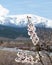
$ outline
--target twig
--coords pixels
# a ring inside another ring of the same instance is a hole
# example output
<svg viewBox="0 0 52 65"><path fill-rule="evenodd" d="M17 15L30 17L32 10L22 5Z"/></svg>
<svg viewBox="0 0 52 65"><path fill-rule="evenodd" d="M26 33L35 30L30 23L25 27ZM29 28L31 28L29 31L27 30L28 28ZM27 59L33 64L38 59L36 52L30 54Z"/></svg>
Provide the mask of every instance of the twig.
<svg viewBox="0 0 52 65"><path fill-rule="evenodd" d="M41 59L41 56L38 50L37 52L39 56L39 59L42 65L44 65L44 64Z"/></svg>

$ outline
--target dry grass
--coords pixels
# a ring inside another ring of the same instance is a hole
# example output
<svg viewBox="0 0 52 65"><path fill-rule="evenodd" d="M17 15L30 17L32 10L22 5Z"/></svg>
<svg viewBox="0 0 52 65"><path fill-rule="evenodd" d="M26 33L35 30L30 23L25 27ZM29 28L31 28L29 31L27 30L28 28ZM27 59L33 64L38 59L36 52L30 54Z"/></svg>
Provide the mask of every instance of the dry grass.
<svg viewBox="0 0 52 65"><path fill-rule="evenodd" d="M18 65L14 62L16 61L14 60L16 56L16 53L12 52L4 51L0 51L0 65Z"/></svg>
<svg viewBox="0 0 52 65"><path fill-rule="evenodd" d="M0 46L5 47L13 48L18 47L32 47L33 45L31 41L32 40L20 40L16 41L0 41Z"/></svg>

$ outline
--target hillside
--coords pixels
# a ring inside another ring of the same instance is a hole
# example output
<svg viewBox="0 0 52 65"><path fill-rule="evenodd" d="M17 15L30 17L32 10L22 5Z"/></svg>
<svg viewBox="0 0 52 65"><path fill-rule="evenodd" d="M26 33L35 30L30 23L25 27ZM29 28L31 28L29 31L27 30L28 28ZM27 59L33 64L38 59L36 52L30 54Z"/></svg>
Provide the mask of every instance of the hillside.
<svg viewBox="0 0 52 65"><path fill-rule="evenodd" d="M2 34L2 35L0 35L0 40L3 41L3 44L1 43L2 46L7 46L7 47L15 47L15 46L18 47L18 46L20 47L20 46L24 46L24 45L29 47L28 44L30 44L30 48L33 45L31 41L29 38L28 34L27 34L27 28L25 27L23 28L4 27L5 29L4 30L0 30L0 34ZM44 44L45 43L46 45L52 45L52 29L51 28L42 28L41 27L39 28L38 26L36 31L39 38L39 43ZM8 44L7 45L4 42L7 42ZM13 41L13 43L9 43ZM18 43L15 45L15 43ZM21 41L23 42L21 43ZM13 44L14 43L14 45ZM10 31L10 32L9 31ZM23 44L22 43L23 43Z"/></svg>

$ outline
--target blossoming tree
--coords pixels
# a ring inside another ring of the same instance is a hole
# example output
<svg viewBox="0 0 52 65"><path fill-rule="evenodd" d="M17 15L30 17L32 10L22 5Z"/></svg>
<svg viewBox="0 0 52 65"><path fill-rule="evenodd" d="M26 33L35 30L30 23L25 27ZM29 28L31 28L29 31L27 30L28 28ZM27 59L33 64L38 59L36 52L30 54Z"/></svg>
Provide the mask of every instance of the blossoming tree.
<svg viewBox="0 0 52 65"><path fill-rule="evenodd" d="M24 52L22 53L23 52L18 52L17 54L17 58L15 58L16 63L17 62L26 63L31 63L33 65L35 63L41 62L42 65L44 65L44 64L41 59L41 57L44 57L43 55L41 56L41 51L40 53L37 49L36 59L35 61L32 55L28 55L28 54ZM32 22L31 19L31 17L27 16L28 23L27 27L28 35L30 36L30 40L31 39L34 46L38 45L39 40L39 36L38 38L36 31L36 28ZM50 57L48 55L47 53L47 57L48 56L50 60L51 61Z"/></svg>

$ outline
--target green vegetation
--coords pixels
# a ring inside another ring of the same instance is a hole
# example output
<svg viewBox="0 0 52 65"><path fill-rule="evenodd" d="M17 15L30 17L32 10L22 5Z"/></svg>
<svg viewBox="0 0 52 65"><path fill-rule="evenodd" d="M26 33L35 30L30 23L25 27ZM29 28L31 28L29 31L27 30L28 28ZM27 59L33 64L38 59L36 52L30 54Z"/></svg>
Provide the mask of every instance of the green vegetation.
<svg viewBox="0 0 52 65"><path fill-rule="evenodd" d="M19 28L21 27L14 27L4 26L0 25L0 37L3 37L10 38L14 39L21 36L22 37L28 37L27 30L27 28L25 27Z"/></svg>

